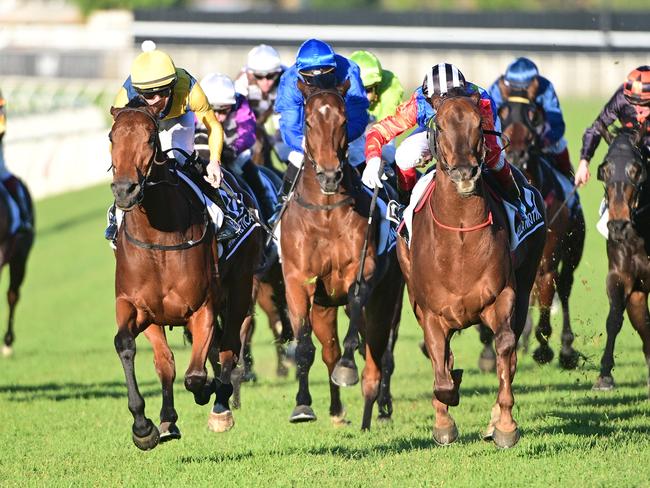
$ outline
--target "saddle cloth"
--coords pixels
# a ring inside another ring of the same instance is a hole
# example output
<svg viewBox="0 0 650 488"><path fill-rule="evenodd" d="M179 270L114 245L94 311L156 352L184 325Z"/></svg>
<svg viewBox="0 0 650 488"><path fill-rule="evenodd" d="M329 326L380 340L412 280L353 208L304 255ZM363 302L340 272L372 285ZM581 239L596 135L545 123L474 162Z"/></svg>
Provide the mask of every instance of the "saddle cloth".
<svg viewBox="0 0 650 488"><path fill-rule="evenodd" d="M547 205L549 204L551 199L559 199L567 202L567 206L573 215L580 207L580 202L578 194L574 189L573 182L565 175L561 173L558 169L553 166L544 158L540 158L539 162L541 182L541 187L539 189Z"/></svg>
<svg viewBox="0 0 650 488"><path fill-rule="evenodd" d="M528 187L522 185L522 198L525 202L527 207L526 217L522 219L516 218L517 208L501 198L496 197L503 206L506 212L510 228L510 245L511 251L516 250L519 245L536 230L544 225L544 209L538 209L535 199L533 191ZM409 236L412 235L412 225L413 215L422 209L433 191L435 178L435 169L434 169L419 179L414 188L411 197L410 202L403 214L403 220L398 229L398 232L405 225ZM409 238L409 247L411 242Z"/></svg>

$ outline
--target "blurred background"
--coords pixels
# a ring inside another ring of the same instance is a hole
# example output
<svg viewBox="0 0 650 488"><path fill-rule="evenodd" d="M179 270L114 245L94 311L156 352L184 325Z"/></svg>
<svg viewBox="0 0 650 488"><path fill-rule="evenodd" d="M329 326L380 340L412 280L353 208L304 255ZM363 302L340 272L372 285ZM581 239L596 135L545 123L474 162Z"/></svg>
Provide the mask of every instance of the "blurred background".
<svg viewBox="0 0 650 488"><path fill-rule="evenodd" d="M245 62L246 53L252 46L264 42L278 48L286 64L291 64L297 47L305 38L318 37L331 43L344 56L360 46L376 52L385 68L395 71L408 91L419 83L427 67L444 60L458 64L468 79L487 87L516 55L527 55L536 61L542 74L554 82L562 103L566 100L606 100L631 68L647 62L647 48L650 44L650 13L647 0L550 0L103 0L3 0L0 4L0 87L7 102L8 124L5 149L9 167L26 180L37 198L92 184L106 179L108 111L113 97L128 74L130 64L143 40L152 39L180 65L199 79L209 71L220 71L235 76Z"/></svg>

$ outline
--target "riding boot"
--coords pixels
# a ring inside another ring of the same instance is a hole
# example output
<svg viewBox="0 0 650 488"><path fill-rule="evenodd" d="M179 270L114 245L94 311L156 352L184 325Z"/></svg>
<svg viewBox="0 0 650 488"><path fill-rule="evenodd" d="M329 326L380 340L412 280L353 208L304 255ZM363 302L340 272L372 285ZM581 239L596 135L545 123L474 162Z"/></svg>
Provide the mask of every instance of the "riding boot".
<svg viewBox="0 0 650 488"><path fill-rule="evenodd" d="M300 169L293 164L288 164L287 169L283 177L282 186L278 195L278 202L272 216L270 217L268 222L270 226L274 225L284 204L287 199L289 194L294 186L295 181L300 173Z"/></svg>
<svg viewBox="0 0 650 488"><path fill-rule="evenodd" d="M240 226L234 219L229 216L225 202L221 193L218 189L214 189L209 195L211 199L223 213L224 217L222 224L217 231L216 236L217 242L223 242L228 241L235 237L240 230Z"/></svg>
<svg viewBox="0 0 650 488"><path fill-rule="evenodd" d="M116 244L116 241L118 230L117 220L115 210L115 202L107 209L107 218L108 224L104 235L105 239L109 241L114 245Z"/></svg>
<svg viewBox="0 0 650 488"><path fill-rule="evenodd" d="M264 221L268 222L272 215L274 210L273 205L273 199L263 182L257 165L256 165L249 159L242 167L243 176L246 182L250 187L254 194L254 195L260 206L260 210L262 218Z"/></svg>

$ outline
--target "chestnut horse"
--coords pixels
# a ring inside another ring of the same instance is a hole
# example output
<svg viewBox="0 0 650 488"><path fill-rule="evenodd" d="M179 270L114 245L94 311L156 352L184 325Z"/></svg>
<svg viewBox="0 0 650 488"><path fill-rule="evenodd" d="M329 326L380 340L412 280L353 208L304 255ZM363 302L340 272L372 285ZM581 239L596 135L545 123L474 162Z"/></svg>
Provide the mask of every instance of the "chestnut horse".
<svg viewBox="0 0 650 488"><path fill-rule="evenodd" d="M609 212L607 250L609 266L606 283L610 308L606 323L607 339L601 362L600 375L594 386L594 390L610 390L614 388L613 376L615 340L622 326L625 309L631 323L641 338L644 356L649 369L648 384L650 389L650 314L648 310L648 294L650 290L650 229L650 192L647 179L647 158L638 150L639 134L621 131L614 139L606 137L610 145L603 162L598 169L598 178L605 184L605 195Z"/></svg>
<svg viewBox="0 0 650 488"><path fill-rule="evenodd" d="M479 109L479 94L468 97L447 97L437 99L434 103L436 128L429 131L433 154L437 154L438 166L435 178L435 188L422 210L414 215L410 249L404 238L398 238L398 257L407 283L410 301L417 319L423 329L426 348L432 361L435 379L433 403L436 413L433 434L435 442L448 445L457 439L458 433L455 422L448 412L448 406L458 405L462 370L455 370L450 341L455 332L478 323L485 323L495 334L499 386L497 399L485 437L493 440L498 447L512 447L519 439L518 427L512 416L514 400L511 388L517 361L516 345L525 323L529 299L544 245L546 229L544 224L536 230L511 255L507 217L503 208L486 188L481 171L484 154L484 137ZM540 194L533 190L539 209L543 204Z"/></svg>
<svg viewBox="0 0 650 488"><path fill-rule="evenodd" d="M542 193L548 218L548 233L536 281L534 296L539 306L539 321L535 335L540 345L533 353L534 359L541 364L550 362L554 354L549 345L549 338L552 332L550 314L551 308L556 289L562 306L563 323L559 361L562 368L571 369L577 367L580 354L573 347L574 337L570 321L569 300L574 280L574 274L582 256L585 238L585 224L583 212L579 206L572 212L567 205L568 194L563 196L555 187L550 162L544 159L548 157L541 152L540 134L545 124L543 111L530 99L532 95L522 92L508 97L499 110L503 134L509 142L505 149L508 160L523 172L529 182ZM524 340L526 348L528 337L525 333Z"/></svg>
<svg viewBox="0 0 650 488"><path fill-rule="evenodd" d="M380 418L390 417L392 410L388 378L392 372L392 346L388 348L390 340L395 338L401 310L403 283L393 248L385 258L379 259L374 232L370 241L358 294L355 286L360 264L359 260L368 223L368 215L359 214L356 208L368 203L352 193L354 184L360 185L359 179L353 180L353 169L345 162L347 150L347 121L344 98L349 85L349 80L335 90L324 90L297 82L305 100L305 160L302 174L281 221L281 252L290 320L297 343L296 352L297 375L299 384L295 408L290 417L291 422L316 420L309 388L308 377L315 351L311 336L313 331L322 345L322 357L328 368L331 401L329 413L334 423L344 422L344 409L340 399L339 386L350 386L359 381L353 353L359 346L359 332L364 340L365 365L362 377L362 392L365 400L362 424L363 429L370 429L374 401L379 397ZM346 303L351 322L344 343L345 352L342 357L337 330L337 307Z"/></svg>
<svg viewBox="0 0 650 488"><path fill-rule="evenodd" d="M125 372L129 408L134 418L132 439L139 449L153 449L159 442L180 437L173 397L175 367L173 354L168 345L163 325L186 326L193 338L190 363L185 376L185 387L193 393L196 404L205 405L216 392L216 399L208 424L212 431L228 431L234 423L228 402L233 390L230 375L240 351L240 327L250 316L253 274L258 263L262 237L258 227L221 270L217 266L217 251L212 224L207 214L204 202L191 190L179 183L179 176L173 174L175 161L167 159L160 149L157 120L151 109L134 103L120 109L111 108L114 123L110 134L113 178L111 186L117 206L125 212L117 240L115 281L117 330L115 346ZM134 368L136 348L135 339L142 331L152 344L156 369L162 384L161 424L158 428L145 415L145 402L138 388ZM205 364L209 353L218 354L221 374L218 380L208 380ZM216 327L218 314L221 319L221 330Z"/></svg>
<svg viewBox="0 0 650 488"><path fill-rule="evenodd" d="M7 330L4 336L4 342L2 350L3 356L7 357L13 354L12 346L15 339L14 328L14 320L15 308L19 298L19 291L25 276L27 260L34 240L33 209L31 197L25 184L19 180L18 184L22 185L22 189L26 198L32 222L31 229L12 234L10 229L11 213L7 201L0 197L0 270L9 263L10 276L9 287L7 294L7 299L9 310Z"/></svg>

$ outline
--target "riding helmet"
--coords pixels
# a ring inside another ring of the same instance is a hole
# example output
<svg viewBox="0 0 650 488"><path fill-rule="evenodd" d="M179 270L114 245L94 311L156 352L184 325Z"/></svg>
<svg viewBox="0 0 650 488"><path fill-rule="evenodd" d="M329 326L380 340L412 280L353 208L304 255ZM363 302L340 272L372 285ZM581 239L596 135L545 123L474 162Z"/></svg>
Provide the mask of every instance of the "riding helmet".
<svg viewBox="0 0 650 488"><path fill-rule="evenodd" d="M453 64L445 63L440 63L432 67L425 77L422 86L422 91L425 97L430 98L434 96L444 96L451 90L458 88L463 88L465 85L465 78L461 71Z"/></svg>
<svg viewBox="0 0 650 488"><path fill-rule="evenodd" d="M282 65L280 57L277 51L271 46L264 44L260 44L252 49L248 54L247 59L247 64L246 69L254 74L258 74L263 75L271 73L276 73L282 71Z"/></svg>
<svg viewBox="0 0 650 488"><path fill-rule="evenodd" d="M538 69L535 63L526 57L519 57L512 62L507 68L504 77L504 85L517 89L525 90L539 73Z"/></svg>
<svg viewBox="0 0 650 488"><path fill-rule="evenodd" d="M350 60L354 61L359 66L361 73L361 77L364 87L372 86L381 82L382 78L382 67L378 58L373 54L364 50L360 50L355 52L350 56Z"/></svg>
<svg viewBox="0 0 650 488"><path fill-rule="evenodd" d="M201 80L200 85L204 92L209 102L212 107L223 107L235 104L236 102L236 94L233 81L227 75L219 73L210 73Z"/></svg>
<svg viewBox="0 0 650 488"><path fill-rule="evenodd" d="M624 96L630 103L638 105L646 105L650 103L650 66L644 65L635 69L629 73L624 83Z"/></svg>
<svg viewBox="0 0 650 488"><path fill-rule="evenodd" d="M170 56L164 52L155 48L155 44L143 44L143 49L148 49L137 56L132 64L130 76L132 85L136 91L143 93L149 93L159 91L165 89L174 85L178 79L175 66Z"/></svg>

